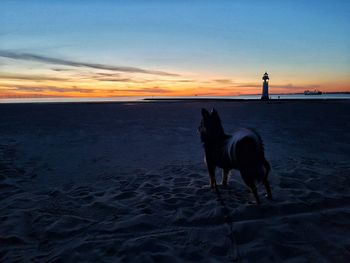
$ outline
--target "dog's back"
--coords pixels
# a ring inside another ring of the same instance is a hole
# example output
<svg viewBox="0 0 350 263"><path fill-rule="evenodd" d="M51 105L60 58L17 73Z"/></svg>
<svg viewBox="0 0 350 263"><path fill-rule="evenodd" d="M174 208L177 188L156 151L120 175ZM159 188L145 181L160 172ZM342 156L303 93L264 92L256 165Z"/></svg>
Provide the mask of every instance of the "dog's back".
<svg viewBox="0 0 350 263"><path fill-rule="evenodd" d="M213 153L216 160L216 165L222 168L237 169L243 164L247 164L253 161L258 160L258 157L263 157L263 147L261 139L257 132L251 129L245 128L239 128L223 142L223 144L216 147L213 149L217 149Z"/></svg>

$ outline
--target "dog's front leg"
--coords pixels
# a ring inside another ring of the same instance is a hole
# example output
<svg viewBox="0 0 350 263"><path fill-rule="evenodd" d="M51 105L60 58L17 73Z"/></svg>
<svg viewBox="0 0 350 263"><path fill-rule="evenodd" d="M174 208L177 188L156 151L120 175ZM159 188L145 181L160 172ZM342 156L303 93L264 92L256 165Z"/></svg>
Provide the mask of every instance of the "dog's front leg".
<svg viewBox="0 0 350 263"><path fill-rule="evenodd" d="M226 169L222 169L222 186L225 186L223 187L227 186L227 185L229 170Z"/></svg>
<svg viewBox="0 0 350 263"><path fill-rule="evenodd" d="M215 189L217 185L216 183L215 170L216 167L213 165L208 164L207 167L208 167L208 171L210 183L210 187L213 189Z"/></svg>

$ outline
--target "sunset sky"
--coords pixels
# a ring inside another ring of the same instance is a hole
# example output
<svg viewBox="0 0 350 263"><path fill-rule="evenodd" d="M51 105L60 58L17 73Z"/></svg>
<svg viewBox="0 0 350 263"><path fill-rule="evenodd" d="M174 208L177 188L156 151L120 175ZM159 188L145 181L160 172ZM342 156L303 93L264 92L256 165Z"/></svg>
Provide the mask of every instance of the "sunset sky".
<svg viewBox="0 0 350 263"><path fill-rule="evenodd" d="M261 92L261 77L266 70L270 75L270 93L288 93L301 92L307 89L318 89L326 92L337 91L350 91L350 1L300 1L267 1L240 0L234 1L172 1L168 0L100 1L54 1L29 1L1 0L0 5L0 98L23 97L103 97L126 96L224 96L244 94L256 94Z"/></svg>

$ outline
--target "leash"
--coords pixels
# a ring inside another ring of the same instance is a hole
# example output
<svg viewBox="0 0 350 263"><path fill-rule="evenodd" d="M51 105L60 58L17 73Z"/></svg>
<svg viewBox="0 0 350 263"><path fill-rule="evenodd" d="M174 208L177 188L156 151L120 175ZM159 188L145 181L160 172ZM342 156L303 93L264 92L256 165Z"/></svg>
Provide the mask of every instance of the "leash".
<svg viewBox="0 0 350 263"><path fill-rule="evenodd" d="M220 204L223 209L224 215L224 219L225 223L229 226L230 232L228 236L228 237L231 242L231 246L233 251L234 250L236 252L232 259L232 262L241 262L241 258L236 238L234 234L233 227L233 220L231 216L230 212L225 202L224 201L217 185L215 185L215 191L217 196L217 200L218 200Z"/></svg>

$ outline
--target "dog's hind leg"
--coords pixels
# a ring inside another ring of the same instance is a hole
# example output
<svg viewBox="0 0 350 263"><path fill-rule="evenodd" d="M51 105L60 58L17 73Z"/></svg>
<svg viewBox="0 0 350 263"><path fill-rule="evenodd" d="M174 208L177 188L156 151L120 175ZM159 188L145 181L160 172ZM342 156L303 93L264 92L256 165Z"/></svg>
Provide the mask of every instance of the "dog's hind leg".
<svg viewBox="0 0 350 263"><path fill-rule="evenodd" d="M264 159L264 167L265 169L264 174L262 178L263 178L262 181L264 185L266 190L267 198L272 199L272 194L270 186L268 179L268 175L271 169L270 165L266 159Z"/></svg>
<svg viewBox="0 0 350 263"><path fill-rule="evenodd" d="M247 137L237 142L236 149L236 154L240 172L243 180L245 183L251 190L256 200L257 204L260 204L260 201L255 183L263 171L259 171L260 168L258 164L259 156L258 147L257 143L254 139Z"/></svg>
<svg viewBox="0 0 350 263"><path fill-rule="evenodd" d="M254 182L254 175L250 170L250 173L248 169L248 171L242 171L241 169L241 174L242 178L245 183L250 189L254 196L257 203L258 204L260 204L260 200L258 195L257 188Z"/></svg>
<svg viewBox="0 0 350 263"><path fill-rule="evenodd" d="M225 169L222 169L222 186L226 187L227 185L229 170Z"/></svg>
<svg viewBox="0 0 350 263"><path fill-rule="evenodd" d="M251 184L253 185L249 186L256 200L257 204L260 204L260 200L258 195L257 188L255 185L256 184Z"/></svg>
<svg viewBox="0 0 350 263"><path fill-rule="evenodd" d="M266 177L264 180L263 178L263 183L265 187L267 195L267 198L272 199L272 194L269 182Z"/></svg>

